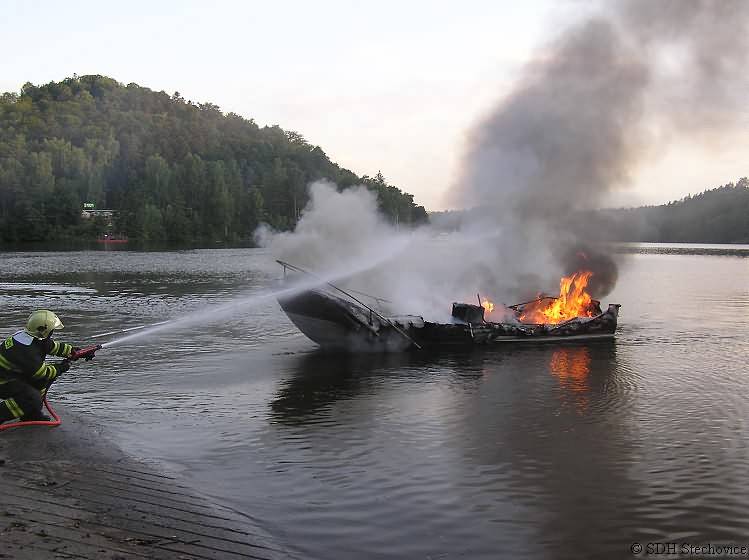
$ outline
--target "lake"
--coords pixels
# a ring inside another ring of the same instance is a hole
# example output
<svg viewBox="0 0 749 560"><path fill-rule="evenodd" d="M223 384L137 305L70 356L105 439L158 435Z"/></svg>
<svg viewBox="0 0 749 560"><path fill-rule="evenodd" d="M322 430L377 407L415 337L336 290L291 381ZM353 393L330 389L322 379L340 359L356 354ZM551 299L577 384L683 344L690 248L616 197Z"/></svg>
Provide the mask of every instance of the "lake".
<svg viewBox="0 0 749 560"><path fill-rule="evenodd" d="M212 498L248 515L306 558L444 559L629 557L632 543L749 544L749 246L645 245L619 246L620 276L616 288L602 303L622 303L616 341L422 354L345 356L320 353L287 319L273 299L255 297L277 283L282 273L268 252L258 249L199 250L174 252L16 252L0 254L0 327L8 334L19 328L32 308L54 309L67 325L59 340L87 343L92 335L152 323L230 302L217 314L204 314L193 323L103 349L92 363L76 364L52 391L52 399L104 426L106 434L130 454L160 464Z"/></svg>

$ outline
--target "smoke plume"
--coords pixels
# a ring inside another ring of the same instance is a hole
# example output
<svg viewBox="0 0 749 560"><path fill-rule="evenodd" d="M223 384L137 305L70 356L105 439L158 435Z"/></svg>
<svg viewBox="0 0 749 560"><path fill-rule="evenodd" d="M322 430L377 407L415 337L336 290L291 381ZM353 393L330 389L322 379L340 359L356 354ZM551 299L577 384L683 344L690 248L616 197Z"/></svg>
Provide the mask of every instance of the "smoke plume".
<svg viewBox="0 0 749 560"><path fill-rule="evenodd" d="M628 187L636 167L657 156L672 137L684 135L706 145L737 131L737 114L745 102L749 28L749 3L738 0L715 2L704 0L632 0L624 2L603 4L604 11L570 27L539 52L525 68L514 90L497 105L471 135L459 179L447 196L452 205L477 209L471 220L503 223L508 236L493 251L492 258L515 268L516 242L524 244L530 251L555 255L558 267L569 272L571 255L584 254L599 268L594 275L594 296L603 296L613 288L617 273L614 261L599 254L580 226L581 211L599 207L609 193ZM528 241L529 234L541 244L533 247Z"/></svg>
<svg viewBox="0 0 749 560"><path fill-rule="evenodd" d="M488 207L489 212L509 213L554 223L570 211L597 207L608 192L628 186L632 170L654 153L657 145L675 134L689 134L698 141L717 131L726 136L735 127L736 113L746 96L746 72L749 41L749 4L739 0L720 2L693 0L630 1L610 4L618 11L593 17L569 29L547 46L526 68L514 91L509 94L474 131L463 165L461 177L448 196L455 205Z"/></svg>
<svg viewBox="0 0 749 560"><path fill-rule="evenodd" d="M555 216L596 203L604 190L626 184L629 170L643 144L643 132L639 124L643 106L643 92L649 80L649 74L644 64L626 52L612 24L601 20L594 20L572 30L546 53L544 59L531 64L517 89L474 133L458 186L451 194L456 202L467 206L485 208L490 215L516 217L520 222L531 219L554 220Z"/></svg>
<svg viewBox="0 0 749 560"><path fill-rule="evenodd" d="M749 34L749 2L738 0L633 0L602 4L602 11L568 28L541 49L523 71L515 87L472 132L459 177L448 196L453 207L473 209L464 214L459 232L438 236L426 229L398 232L378 217L375 196L363 187L340 192L331 184L316 184L311 187L311 201L293 234L260 234L276 256L315 270L350 269L345 283L389 299L399 312L414 312L436 320L447 318L451 301L475 301L477 291L499 302L513 303L534 297L538 292L555 293L561 275L582 268L593 270L592 296L601 298L613 289L617 274L615 262L574 226L583 210L599 207L608 194L627 187L636 168L656 156L672 137L684 135L702 144L729 137L745 99Z"/></svg>

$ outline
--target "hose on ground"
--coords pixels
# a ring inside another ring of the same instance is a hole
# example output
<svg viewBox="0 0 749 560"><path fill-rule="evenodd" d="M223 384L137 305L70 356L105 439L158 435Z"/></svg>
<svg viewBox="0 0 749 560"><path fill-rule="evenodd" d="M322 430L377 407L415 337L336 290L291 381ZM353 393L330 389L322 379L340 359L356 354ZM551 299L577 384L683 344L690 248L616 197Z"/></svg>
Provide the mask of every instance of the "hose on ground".
<svg viewBox="0 0 749 560"><path fill-rule="evenodd" d="M30 426L44 426L53 427L58 426L62 423L60 418L49 403L46 396L43 399L43 404L53 419L54 420L47 420L43 421L39 420L29 421L18 421L4 424L0 424L0 431L14 428Z"/></svg>

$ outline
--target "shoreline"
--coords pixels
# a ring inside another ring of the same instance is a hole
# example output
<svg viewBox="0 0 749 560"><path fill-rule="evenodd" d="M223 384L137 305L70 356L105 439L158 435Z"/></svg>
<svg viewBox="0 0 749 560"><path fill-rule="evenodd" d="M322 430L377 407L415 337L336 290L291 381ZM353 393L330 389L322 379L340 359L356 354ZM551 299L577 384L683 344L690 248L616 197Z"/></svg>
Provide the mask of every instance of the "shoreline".
<svg viewBox="0 0 749 560"><path fill-rule="evenodd" d="M150 465L129 456L104 437L102 427L90 425L62 406L58 406L64 423L57 428L39 427L20 428L0 433L0 475L2 479L2 504L0 508L0 533L4 542L0 558L28 559L87 558L118 560L133 558L174 560L251 558L261 560L273 560L297 557L260 528L247 516L219 504Z"/></svg>

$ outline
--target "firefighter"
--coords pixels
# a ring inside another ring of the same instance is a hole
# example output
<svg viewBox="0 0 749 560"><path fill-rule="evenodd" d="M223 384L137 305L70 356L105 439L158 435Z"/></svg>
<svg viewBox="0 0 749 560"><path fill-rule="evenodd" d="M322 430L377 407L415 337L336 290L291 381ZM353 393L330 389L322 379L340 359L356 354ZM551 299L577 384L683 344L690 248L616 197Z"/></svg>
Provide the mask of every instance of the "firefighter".
<svg viewBox="0 0 749 560"><path fill-rule="evenodd" d="M46 364L45 359L47 354L68 359L76 349L72 345L54 341L51 337L54 331L63 329L63 324L56 314L48 310L37 310L30 315L25 329L17 332L0 343L0 400L0 423L15 419L23 421L50 420L42 411L43 398L48 388L57 377L69 369L71 363L66 359L57 364Z"/></svg>

